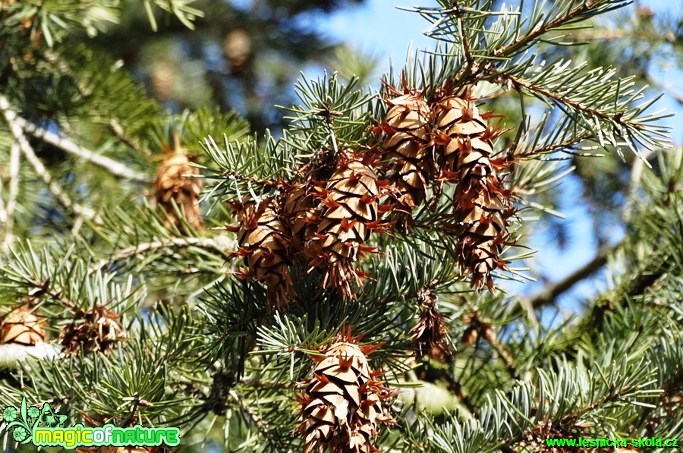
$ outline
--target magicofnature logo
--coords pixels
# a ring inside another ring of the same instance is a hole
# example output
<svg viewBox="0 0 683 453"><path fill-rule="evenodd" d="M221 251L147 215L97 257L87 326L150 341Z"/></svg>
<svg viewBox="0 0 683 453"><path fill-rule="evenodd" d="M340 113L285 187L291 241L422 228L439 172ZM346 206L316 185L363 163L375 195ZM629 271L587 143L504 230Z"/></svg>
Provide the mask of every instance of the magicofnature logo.
<svg viewBox="0 0 683 453"><path fill-rule="evenodd" d="M58 414L54 412L52 408L48 403L44 403L40 408L37 406L28 406L25 398L23 398L20 407L10 406L5 407L2 413L2 419L6 426L2 429L2 434L9 433L14 441L24 444L28 443L32 440L34 427L35 428L41 425L50 428L57 428L62 426L66 421L66 415Z"/></svg>
<svg viewBox="0 0 683 453"><path fill-rule="evenodd" d="M49 404L45 403L41 406L29 406L24 397L19 408L12 406L6 406L2 412L2 422L0 436L9 434L14 441L21 444L32 443L37 446L51 446L72 449L76 447L105 446L123 447L130 446L177 446L180 442L180 429L175 427L151 428L137 425L132 427L119 427L109 424L99 427L90 427L79 424L72 426L64 426L67 419L66 415L55 413Z"/></svg>

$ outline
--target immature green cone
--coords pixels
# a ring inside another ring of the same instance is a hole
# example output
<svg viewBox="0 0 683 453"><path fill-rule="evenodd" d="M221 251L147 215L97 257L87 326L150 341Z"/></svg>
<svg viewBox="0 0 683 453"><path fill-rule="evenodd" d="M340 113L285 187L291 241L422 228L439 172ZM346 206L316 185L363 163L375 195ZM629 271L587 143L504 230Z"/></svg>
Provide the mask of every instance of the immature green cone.
<svg viewBox="0 0 683 453"><path fill-rule="evenodd" d="M238 254L244 257L244 261L247 266L247 271L243 276L266 284L268 292L268 298L271 305L281 308L288 304L293 286L289 268L290 262L289 248L290 244L290 234L280 213L280 207L275 199L266 199L259 204L251 203L242 205L237 209L241 224L236 228L238 235L238 243L240 247Z"/></svg>
<svg viewBox="0 0 683 453"><path fill-rule="evenodd" d="M378 451L374 444L378 434L377 429L378 423L394 423L382 401L391 396L393 392L374 379L365 354L357 344L341 341L334 344L326 351L325 356L315 367L313 378L307 383L306 392L300 397L301 409L301 422L295 431L304 436L304 453L324 450L342 453L366 453Z"/></svg>
<svg viewBox="0 0 683 453"><path fill-rule="evenodd" d="M430 118L430 109L422 94L410 92L385 100L389 107L384 121L379 128L383 135L382 149L386 152L386 157L391 160L390 170L393 175L391 181L397 199L404 209L410 211L425 200L427 183L433 166L427 151L430 140L429 122Z"/></svg>
<svg viewBox="0 0 683 453"><path fill-rule="evenodd" d="M325 187L318 189L318 197L321 203L320 220L315 231L305 244L305 252L310 261L311 266L321 268L324 273L324 286L333 285L345 298L353 298L351 283L354 279L359 283L362 272L354 268L353 263L365 252L373 249L363 245L373 230L379 228L379 210L378 201L380 194L380 185L377 176L369 164L365 163L360 156L355 156L349 152L342 152L340 156L338 168L328 181Z"/></svg>
<svg viewBox="0 0 683 453"><path fill-rule="evenodd" d="M499 257L508 236L508 219L514 212L509 191L504 188L501 173L509 165L505 158L494 159L492 140L496 134L487 123L488 116L480 115L473 101L448 95L433 105L434 125L434 139L441 168L441 179L456 183L453 210L446 222L458 237L457 256L461 265L471 277L472 286L479 291L485 284L489 289L493 289L492 270L505 267L505 262Z"/></svg>

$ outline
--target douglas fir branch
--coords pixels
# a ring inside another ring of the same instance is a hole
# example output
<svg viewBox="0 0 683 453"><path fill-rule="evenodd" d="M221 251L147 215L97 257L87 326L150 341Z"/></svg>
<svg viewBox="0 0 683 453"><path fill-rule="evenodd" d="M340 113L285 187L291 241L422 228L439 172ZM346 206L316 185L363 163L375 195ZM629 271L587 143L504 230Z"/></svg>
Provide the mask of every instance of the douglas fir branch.
<svg viewBox="0 0 683 453"><path fill-rule="evenodd" d="M400 69L371 80L374 63L301 26L302 19L364 0L224 1L0 0L0 443L4 452L30 448L32 426L43 427L36 407L50 407L73 426L180 429L181 449L208 448L229 452L318 453L518 453L551 451L547 440L577 438L676 438L683 419L683 152L674 146L650 95L661 74L651 68L682 53L681 19L667 20L641 4L631 9L625 0L564 0L504 3L491 0L430 0L435 5L410 9L427 21L434 47L411 54ZM526 247L548 236L560 249L596 243L596 256L557 280L565 263L541 264ZM334 70L288 89L293 65L324 61ZM166 453L170 446L87 446L77 451L101 453ZM572 224L558 220L568 204L593 231L571 242ZM240 106L248 120L230 109ZM559 186L570 173L571 186Z"/></svg>

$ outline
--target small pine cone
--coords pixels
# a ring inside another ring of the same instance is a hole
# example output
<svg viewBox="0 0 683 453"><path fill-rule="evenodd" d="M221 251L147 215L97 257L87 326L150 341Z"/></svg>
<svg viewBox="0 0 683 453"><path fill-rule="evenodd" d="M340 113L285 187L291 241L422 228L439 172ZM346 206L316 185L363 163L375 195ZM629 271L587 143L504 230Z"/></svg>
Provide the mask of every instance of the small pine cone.
<svg viewBox="0 0 683 453"><path fill-rule="evenodd" d="M182 231L182 222L177 216L173 203L183 212L188 225L194 229L201 229L205 225L199 209L198 201L204 185L201 180L192 176L200 174L199 169L190 165L190 157L176 145L176 151L167 153L157 171L157 175L153 185L157 202L168 216L165 222L167 226L174 225Z"/></svg>
<svg viewBox="0 0 683 453"><path fill-rule="evenodd" d="M125 330L119 321L119 315L102 305L97 305L94 309L77 311L74 315L73 321L64 327L60 333L60 342L64 347L62 354L66 356L74 355L82 351L86 353L98 352L107 355L111 353L112 348L126 338Z"/></svg>
<svg viewBox="0 0 683 453"><path fill-rule="evenodd" d="M382 402L394 393L374 379L364 352L355 344L341 341L334 344L326 351L325 356L315 367L313 378L308 382L305 393L301 397L301 422L295 430L304 437L305 447L303 452L321 451L326 448L332 451L342 453L365 453L378 451L373 444L377 436L377 423L394 423Z"/></svg>
<svg viewBox="0 0 683 453"><path fill-rule="evenodd" d="M429 106L422 95L418 93L408 93L393 98L386 101L389 106L384 122L380 128L384 136L382 147L391 161L390 170L393 175L392 179L394 191L400 204L405 209L410 211L425 200L426 192L426 186L429 180L433 165L427 151L430 140L429 126L430 116Z"/></svg>
<svg viewBox="0 0 683 453"><path fill-rule="evenodd" d="M428 289L423 289L418 292L418 300L422 306L422 310L419 321L410 332L412 340L416 347L419 360L428 355L431 359L444 363L449 363L453 355L452 349L448 341L448 328L443 317L438 310L438 302L437 295Z"/></svg>
<svg viewBox="0 0 683 453"><path fill-rule="evenodd" d="M380 195L380 184L374 171L369 165L350 154L341 154L338 168L328 181L325 188L318 188L321 204L320 220L314 234L306 242L304 251L309 258L312 267L318 267L324 270L324 286L333 285L345 298L352 298L351 281L355 279L358 284L363 273L353 268L353 264L363 253L373 249L363 245L373 230L380 228L378 199Z"/></svg>
<svg viewBox="0 0 683 453"><path fill-rule="evenodd" d="M286 306L292 294L292 280L289 268L290 262L290 237L289 232L281 215L278 203L273 199L267 199L258 204L251 203L241 206L238 212L241 221L238 230L238 243L240 247L238 254L242 255L248 270L244 276L266 284L268 292L268 298L271 305L280 308Z"/></svg>
<svg viewBox="0 0 683 453"><path fill-rule="evenodd" d="M46 335L41 325L45 320L36 315L27 306L22 306L14 309L5 315L0 321L0 344L12 343L30 346L45 342L46 340Z"/></svg>
<svg viewBox="0 0 683 453"><path fill-rule="evenodd" d="M434 108L435 140L442 170L442 178L457 183L454 199L454 207L450 223L458 238L457 256L461 265L471 276L472 286L479 291L485 284L491 290L493 286L491 271L505 267L505 263L499 257L508 235L507 230L508 220L514 213L510 192L504 188L501 173L508 165L505 159L492 159L493 149L492 140L496 134L487 124L486 120L489 116L480 115L473 101L454 97L448 97L436 103Z"/></svg>

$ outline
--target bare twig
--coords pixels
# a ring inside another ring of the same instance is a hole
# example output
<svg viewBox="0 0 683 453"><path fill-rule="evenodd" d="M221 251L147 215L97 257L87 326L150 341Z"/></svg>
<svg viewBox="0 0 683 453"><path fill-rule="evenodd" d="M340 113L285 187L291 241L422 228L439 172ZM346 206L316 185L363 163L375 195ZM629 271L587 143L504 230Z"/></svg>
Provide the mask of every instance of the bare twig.
<svg viewBox="0 0 683 453"><path fill-rule="evenodd" d="M498 340L494 326L489 323L482 322L482 328L480 329L482 336L490 345L503 361L508 371L513 378L519 378L516 368L514 358L507 348Z"/></svg>
<svg viewBox="0 0 683 453"><path fill-rule="evenodd" d="M4 252L8 250L12 243L14 238L13 232L14 216L19 188L20 152L21 152L20 147L16 141L11 145L10 158L10 174L8 199L5 211L5 230L2 245L0 246L0 250Z"/></svg>
<svg viewBox="0 0 683 453"><path fill-rule="evenodd" d="M77 144L68 138L62 137L41 127L34 125L18 115L12 108L6 97L0 94L0 109L6 114L10 114L13 122L18 128L49 144L58 148L68 153L88 161L105 169L113 175L135 181L144 182L148 182L149 178L145 175L130 169L121 163L112 159L94 152Z"/></svg>
<svg viewBox="0 0 683 453"><path fill-rule="evenodd" d="M588 263L575 271L560 281L549 285L538 294L531 298L529 305L535 309L551 304L555 301L557 297L570 289L577 283L592 275L603 267L607 262L608 257L616 251L622 245L622 241L612 246L601 248L593 259Z"/></svg>
<svg viewBox="0 0 683 453"><path fill-rule="evenodd" d="M138 143L131 137L126 133L123 127L117 119L113 119L109 121L109 126L119 140L124 143L132 149L139 153L148 155L150 154L148 150Z"/></svg>
<svg viewBox="0 0 683 453"><path fill-rule="evenodd" d="M262 434L272 442L274 440L271 427L256 413L250 405L246 404L240 397L235 390L231 389L228 392L230 399L239 406L243 413Z"/></svg>
<svg viewBox="0 0 683 453"><path fill-rule="evenodd" d="M83 206L72 201L61 185L54 180L40 159L38 158L26 137L15 112L9 109L9 104L6 99L0 94L0 109L18 146L39 177L43 180L56 199L67 209L75 213L88 219L96 220L96 214L91 208Z"/></svg>
<svg viewBox="0 0 683 453"><path fill-rule="evenodd" d="M117 251L108 258L93 264L89 269L90 273L103 269L105 267L130 258L139 254L167 248L182 248L195 246L210 249L218 250L228 258L230 257L225 250L231 248L232 243L225 241L204 237L198 238L188 237L186 238L172 238L138 244Z"/></svg>
<svg viewBox="0 0 683 453"><path fill-rule="evenodd" d="M664 91L667 95L672 97L674 100L680 104L683 104L683 92L678 91L673 89L667 84L659 80L650 74L646 74L646 79L648 83L656 86L660 90Z"/></svg>
<svg viewBox="0 0 683 453"><path fill-rule="evenodd" d="M4 200L2 196L3 184L4 184L2 179L2 173L0 173L0 223L4 223L6 221L7 215L5 208Z"/></svg>
<svg viewBox="0 0 683 453"><path fill-rule="evenodd" d="M112 175L138 182L148 182L149 178L145 175L130 169L121 163L108 157L101 155L79 145L65 137L61 137L56 134L30 123L22 118L18 117L16 120L23 129L35 137L68 153L79 157L109 171Z"/></svg>

